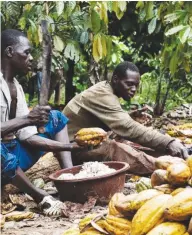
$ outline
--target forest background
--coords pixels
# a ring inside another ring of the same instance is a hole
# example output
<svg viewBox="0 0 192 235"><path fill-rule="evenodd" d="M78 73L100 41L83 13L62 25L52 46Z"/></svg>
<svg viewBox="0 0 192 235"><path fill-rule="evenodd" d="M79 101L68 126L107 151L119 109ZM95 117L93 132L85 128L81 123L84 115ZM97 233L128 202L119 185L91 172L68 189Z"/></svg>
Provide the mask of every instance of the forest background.
<svg viewBox="0 0 192 235"><path fill-rule="evenodd" d="M141 73L141 84L138 93L130 103L140 105L147 104L154 107L154 114L158 116L164 112L173 108L183 103L191 103L192 97L192 2L186 1L136 1L132 2L122 1L42 1L37 1L33 2L27 1L3 1L1 4L1 30L10 28L22 30L26 33L33 46L32 54L35 62L34 67L41 66L42 43L41 20L46 19L49 24L49 30L52 37L53 50L52 53L52 77L50 94L51 98L49 103L61 104L65 104L78 93L98 82L104 80L110 80L113 70L118 63L125 60L131 61L137 65ZM28 98L30 79L33 73L29 73L26 77L17 77L24 88L27 98ZM121 101L123 108L128 109L130 104L122 100ZM37 104L37 96L32 100L32 105ZM51 97L54 92L55 98Z"/></svg>

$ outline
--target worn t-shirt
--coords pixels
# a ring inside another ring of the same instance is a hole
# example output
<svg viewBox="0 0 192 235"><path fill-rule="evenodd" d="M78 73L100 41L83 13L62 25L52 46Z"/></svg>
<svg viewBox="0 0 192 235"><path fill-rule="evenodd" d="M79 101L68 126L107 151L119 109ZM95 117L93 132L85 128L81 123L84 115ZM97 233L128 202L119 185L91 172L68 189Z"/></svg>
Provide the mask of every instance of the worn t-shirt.
<svg viewBox="0 0 192 235"><path fill-rule="evenodd" d="M0 73L0 105L1 113L0 111L1 122L5 122L9 120L10 109L11 101L11 97L9 89L7 84L3 77L3 75L4 74ZM17 102L16 113L16 117L19 117L27 115L29 112L22 87L16 79L14 77L14 83L16 87L17 93ZM29 126L20 129L14 133L12 133L12 135L15 134L18 139L23 140L24 140L38 133L37 130L38 129L34 126ZM9 136L11 135L10 133Z"/></svg>
<svg viewBox="0 0 192 235"><path fill-rule="evenodd" d="M74 139L74 135L79 129L89 127L100 127L107 131L110 130L114 131L117 134L129 140L140 144L149 147L156 149L166 148L169 142L173 140L170 136L164 135L155 130L150 127L146 127L139 123L133 120L127 112L123 110L120 104L119 99L113 92L111 85L105 81L102 81L93 86L79 94L74 97L67 105L64 110L64 113L69 119L68 127L70 140Z"/></svg>

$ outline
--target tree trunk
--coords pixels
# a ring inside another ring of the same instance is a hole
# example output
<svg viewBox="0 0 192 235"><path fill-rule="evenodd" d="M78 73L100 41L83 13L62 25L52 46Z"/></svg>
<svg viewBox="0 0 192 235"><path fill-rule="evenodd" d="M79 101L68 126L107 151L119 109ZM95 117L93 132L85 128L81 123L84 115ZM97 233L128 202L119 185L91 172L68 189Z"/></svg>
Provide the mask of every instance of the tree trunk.
<svg viewBox="0 0 192 235"><path fill-rule="evenodd" d="M48 104L49 92L50 83L51 77L51 55L52 51L51 44L51 37L48 31L48 23L46 20L42 20L41 23L42 32L43 36L43 66L42 75L43 73L42 79L40 95L40 99L39 104L43 106Z"/></svg>
<svg viewBox="0 0 192 235"><path fill-rule="evenodd" d="M60 105L60 95L61 91L60 93L61 86L61 82L59 81L57 84L56 88L55 86L55 96L54 103L58 105Z"/></svg>
<svg viewBox="0 0 192 235"><path fill-rule="evenodd" d="M68 62L68 66L69 68L66 74L67 75L66 78L65 94L65 105L67 105L67 104L75 95L75 87L73 85L74 68L75 64L74 61L73 61L69 59Z"/></svg>
<svg viewBox="0 0 192 235"><path fill-rule="evenodd" d="M169 82L167 88L166 93L163 99L161 107L161 111L160 115L162 115L163 114L166 103L170 88L171 88L171 78L169 78Z"/></svg>
<svg viewBox="0 0 192 235"><path fill-rule="evenodd" d="M160 111L161 107L160 106L160 102L161 88L161 84L162 80L161 82L162 77L160 75L159 80L160 78L158 85L156 99L156 101L154 109L154 114L155 116L159 116L160 115Z"/></svg>

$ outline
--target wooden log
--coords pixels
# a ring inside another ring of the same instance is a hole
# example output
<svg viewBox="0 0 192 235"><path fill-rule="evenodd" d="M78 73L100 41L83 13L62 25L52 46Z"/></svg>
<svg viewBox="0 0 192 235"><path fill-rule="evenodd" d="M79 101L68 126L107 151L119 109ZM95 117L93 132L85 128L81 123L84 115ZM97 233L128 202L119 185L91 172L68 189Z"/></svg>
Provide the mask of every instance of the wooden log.
<svg viewBox="0 0 192 235"><path fill-rule="evenodd" d="M49 181L49 178L48 178L50 174L60 169L60 167L58 161L54 156L52 152L45 154L35 165L26 172L27 177L32 181L36 179L41 178L46 182Z"/></svg>

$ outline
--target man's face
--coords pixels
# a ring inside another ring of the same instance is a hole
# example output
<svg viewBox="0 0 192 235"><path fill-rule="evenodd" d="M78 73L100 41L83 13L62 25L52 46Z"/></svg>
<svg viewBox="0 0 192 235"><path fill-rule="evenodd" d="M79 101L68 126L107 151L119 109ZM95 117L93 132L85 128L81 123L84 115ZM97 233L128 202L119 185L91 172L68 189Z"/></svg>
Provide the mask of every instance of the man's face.
<svg viewBox="0 0 192 235"><path fill-rule="evenodd" d="M126 72L126 76L124 78L118 79L117 77L115 84L115 89L118 96L118 97L122 97L124 100L128 101L132 98L133 98L139 86L140 80L140 74L134 71L128 70Z"/></svg>
<svg viewBox="0 0 192 235"><path fill-rule="evenodd" d="M30 53L31 53L31 49L29 41L26 37L20 36L19 38L19 42L15 45L13 47L12 61L11 62L13 67L16 71L17 73L21 74L25 74L32 69L32 64L33 58Z"/></svg>

